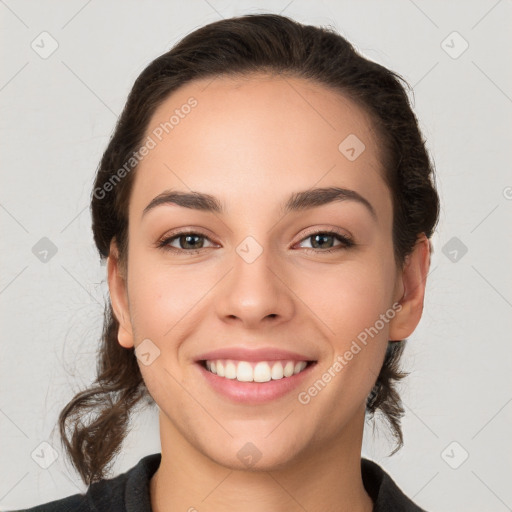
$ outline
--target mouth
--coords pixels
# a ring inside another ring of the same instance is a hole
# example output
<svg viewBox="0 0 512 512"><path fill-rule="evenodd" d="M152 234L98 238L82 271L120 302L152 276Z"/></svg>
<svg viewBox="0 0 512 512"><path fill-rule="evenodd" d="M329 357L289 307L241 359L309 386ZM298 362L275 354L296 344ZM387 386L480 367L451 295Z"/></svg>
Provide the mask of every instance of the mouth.
<svg viewBox="0 0 512 512"><path fill-rule="evenodd" d="M316 361L292 360L252 361L244 361L228 359L218 359L214 360L202 360L198 362L205 370L222 378L233 380L240 382L249 382L264 383L273 380L277 380L286 379L303 372L310 366L316 363Z"/></svg>
<svg viewBox="0 0 512 512"><path fill-rule="evenodd" d="M305 381L311 374L317 364L317 360L272 360L250 361L227 359L203 359L196 362L196 366L205 380L206 386L222 399L226 399L237 404L258 405L274 401L290 394L300 386L305 388Z"/></svg>

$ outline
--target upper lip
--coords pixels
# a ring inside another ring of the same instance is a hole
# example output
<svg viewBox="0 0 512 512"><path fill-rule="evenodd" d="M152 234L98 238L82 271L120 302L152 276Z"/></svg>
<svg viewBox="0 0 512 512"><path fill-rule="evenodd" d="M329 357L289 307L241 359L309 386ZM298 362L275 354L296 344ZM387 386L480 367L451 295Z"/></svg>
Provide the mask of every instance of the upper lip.
<svg viewBox="0 0 512 512"><path fill-rule="evenodd" d="M315 359L303 354L271 347L267 348L249 349L242 347L227 347L215 350L200 355L195 359L198 361L208 360L229 359L243 361L269 361L282 360L305 361L315 361Z"/></svg>

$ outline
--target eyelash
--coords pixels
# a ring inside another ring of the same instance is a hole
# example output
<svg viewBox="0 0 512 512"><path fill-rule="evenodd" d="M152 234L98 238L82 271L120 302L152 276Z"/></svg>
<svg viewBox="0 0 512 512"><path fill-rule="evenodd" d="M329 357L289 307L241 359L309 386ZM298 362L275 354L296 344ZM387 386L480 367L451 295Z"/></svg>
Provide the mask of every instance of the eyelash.
<svg viewBox="0 0 512 512"><path fill-rule="evenodd" d="M321 253L321 254L330 253L350 248L356 245L354 241L349 237L336 230L331 229L326 231L323 230L310 233L300 240L299 243L318 234L327 235L332 235L342 243L342 245L326 250L311 248L303 248L309 253L311 252L316 254ZM197 235L204 238L209 239L207 236L199 232L190 230L191 231L181 231L170 236L161 239L156 243L157 248L174 253L186 253L191 255L199 253L203 248L194 250L178 249L167 244L183 235Z"/></svg>

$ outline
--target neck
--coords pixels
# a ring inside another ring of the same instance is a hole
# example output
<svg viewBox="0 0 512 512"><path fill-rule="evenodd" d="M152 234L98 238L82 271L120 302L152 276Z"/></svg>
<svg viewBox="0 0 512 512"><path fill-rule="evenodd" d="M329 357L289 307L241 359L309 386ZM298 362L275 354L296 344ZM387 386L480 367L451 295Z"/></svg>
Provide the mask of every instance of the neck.
<svg viewBox="0 0 512 512"><path fill-rule="evenodd" d="M150 482L152 512L162 512L171 510L224 512L241 509L245 512L261 512L271 510L278 512L317 512L329 510L339 512L372 512L374 503L364 488L361 472L361 447L364 422L364 408L345 428L334 442L330 442L328 446L316 446L309 452L304 451L278 469L265 471L231 469L218 464L187 441L160 410L160 425L162 456L160 465Z"/></svg>

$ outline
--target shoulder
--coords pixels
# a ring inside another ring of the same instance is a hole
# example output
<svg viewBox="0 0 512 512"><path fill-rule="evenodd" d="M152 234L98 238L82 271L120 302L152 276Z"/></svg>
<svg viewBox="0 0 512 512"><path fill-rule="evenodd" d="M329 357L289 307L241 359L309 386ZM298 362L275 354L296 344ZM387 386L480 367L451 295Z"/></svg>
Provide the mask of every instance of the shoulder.
<svg viewBox="0 0 512 512"><path fill-rule="evenodd" d="M140 512L151 512L149 490L149 481L160 464L161 453L145 456L132 468L114 478L101 480L90 485L85 494L76 494L26 509L13 510L8 512L122 512L129 510L136 510Z"/></svg>
<svg viewBox="0 0 512 512"><path fill-rule="evenodd" d="M427 512L414 503L398 486L388 473L376 463L366 458L361 458L361 466L363 481L366 490L374 502L374 512Z"/></svg>
<svg viewBox="0 0 512 512"><path fill-rule="evenodd" d="M39 505L27 509L11 511L14 512L99 512L115 510L124 511L124 502L123 490L125 486L125 474L112 479L104 479L91 485L85 494L76 494Z"/></svg>

